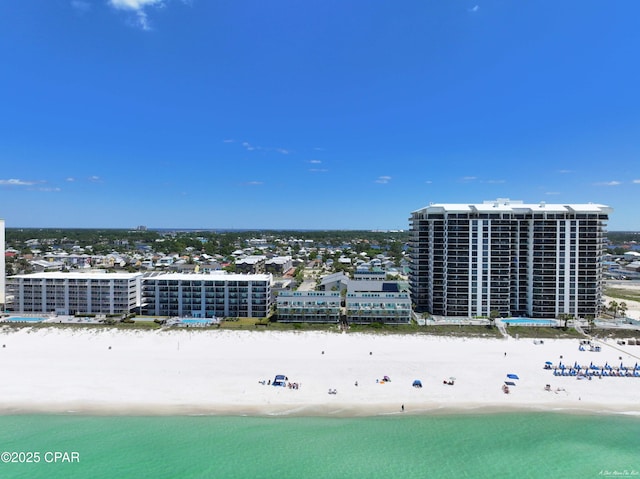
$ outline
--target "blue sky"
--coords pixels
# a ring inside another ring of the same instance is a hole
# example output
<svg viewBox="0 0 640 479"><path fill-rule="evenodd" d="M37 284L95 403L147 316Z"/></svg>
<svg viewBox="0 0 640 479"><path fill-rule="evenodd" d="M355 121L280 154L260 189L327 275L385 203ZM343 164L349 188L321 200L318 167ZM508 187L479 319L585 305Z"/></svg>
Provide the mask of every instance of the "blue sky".
<svg viewBox="0 0 640 479"><path fill-rule="evenodd" d="M409 213L432 202L473 203L500 197L535 203L600 203L614 207L608 230L639 230L640 168L640 1L389 0L3 0L0 4L0 215L9 227L131 227L222 228L407 229Z"/></svg>

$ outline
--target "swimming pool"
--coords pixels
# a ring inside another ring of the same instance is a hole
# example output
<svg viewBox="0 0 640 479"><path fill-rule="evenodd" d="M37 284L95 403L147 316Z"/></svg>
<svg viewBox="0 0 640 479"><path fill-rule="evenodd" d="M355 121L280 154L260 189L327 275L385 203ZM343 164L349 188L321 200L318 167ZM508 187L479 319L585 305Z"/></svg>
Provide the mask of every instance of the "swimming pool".
<svg viewBox="0 0 640 479"><path fill-rule="evenodd" d="M557 326L558 324L557 320L547 319L518 318L506 318L501 320L503 324L504 323L511 325L518 325L541 326Z"/></svg>
<svg viewBox="0 0 640 479"><path fill-rule="evenodd" d="M180 319L178 324L192 325L196 325L200 326L209 325L213 323L214 322L210 319Z"/></svg>
<svg viewBox="0 0 640 479"><path fill-rule="evenodd" d="M46 318L38 317L25 317L9 316L11 317L4 318L3 321L16 322L41 322Z"/></svg>

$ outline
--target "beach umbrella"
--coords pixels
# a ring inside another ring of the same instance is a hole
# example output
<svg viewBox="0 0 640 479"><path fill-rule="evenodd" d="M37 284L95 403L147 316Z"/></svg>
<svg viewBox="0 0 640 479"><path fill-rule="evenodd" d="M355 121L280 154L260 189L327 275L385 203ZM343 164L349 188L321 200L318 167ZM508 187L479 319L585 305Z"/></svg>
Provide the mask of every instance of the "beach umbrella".
<svg viewBox="0 0 640 479"><path fill-rule="evenodd" d="M548 365L552 365L552 362L550 361L546 361L545 364Z"/></svg>
<svg viewBox="0 0 640 479"><path fill-rule="evenodd" d="M452 381L455 381L457 379L454 377L450 377L448 378Z"/></svg>
<svg viewBox="0 0 640 479"><path fill-rule="evenodd" d="M507 377L511 379L516 379L516 380L520 378L515 374L507 374Z"/></svg>

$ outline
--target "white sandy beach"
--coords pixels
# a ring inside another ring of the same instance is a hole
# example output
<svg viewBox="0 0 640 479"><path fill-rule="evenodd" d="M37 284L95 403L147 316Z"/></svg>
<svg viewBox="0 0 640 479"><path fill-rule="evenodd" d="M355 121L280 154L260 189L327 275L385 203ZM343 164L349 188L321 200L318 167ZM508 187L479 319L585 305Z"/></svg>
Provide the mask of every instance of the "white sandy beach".
<svg viewBox="0 0 640 479"><path fill-rule="evenodd" d="M376 335L345 333L246 331L166 331L126 332L115 330L15 329L3 328L0 333L0 369L3 379L0 389L0 414L37 412L107 414L192 414L361 416L400 413L403 404L406 414L516 410L526 410L640 413L640 377L612 377L590 380L556 376L544 368L545 360L557 364L562 354L564 364L608 364L634 366L640 359L640 346L619 346L612 340L603 343L601 352L578 351L578 340L544 340L544 344L536 344L530 339L459 339L418 335ZM286 374L288 382L300 384L298 389L265 385L259 382L273 380L276 374ZM504 394L501 388L509 373L519 375L510 394ZM449 377L456 377L453 387L442 383ZM415 379L421 380L423 388L411 387ZM379 382L386 374L392 381ZM545 384L551 384L551 391L544 391Z"/></svg>

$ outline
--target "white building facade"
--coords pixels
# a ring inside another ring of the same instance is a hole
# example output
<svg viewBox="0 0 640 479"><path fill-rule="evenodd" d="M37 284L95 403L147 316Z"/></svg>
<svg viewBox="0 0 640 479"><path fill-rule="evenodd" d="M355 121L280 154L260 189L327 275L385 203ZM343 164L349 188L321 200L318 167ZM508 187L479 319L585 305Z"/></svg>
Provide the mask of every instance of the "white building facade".
<svg viewBox="0 0 640 479"><path fill-rule="evenodd" d="M393 281L388 282L376 280L349 281L346 297L346 319L348 323L357 324L370 324L374 323L387 324L410 324L412 315L411 299L409 291L400 287L400 283Z"/></svg>
<svg viewBox="0 0 640 479"><path fill-rule="evenodd" d="M593 204L525 204L519 201L501 199L478 204L433 204L412 212L410 219L410 271L409 278L412 300L416 310L442 316L489 316L496 311L501 316L517 316L555 318L564 313L577 317L595 317L600 312L602 289L602 273L605 226L612 209L608 206Z"/></svg>
<svg viewBox="0 0 640 479"><path fill-rule="evenodd" d="M276 298L277 312L278 321L285 322L333 323L338 323L340 319L341 293L338 291L281 291Z"/></svg>
<svg viewBox="0 0 640 479"><path fill-rule="evenodd" d="M135 310L140 304L140 281L143 275L139 273L78 273L44 272L33 274L18 275L8 278L7 291L12 300L7 306L9 310L25 313L73 315L78 314L124 314Z"/></svg>

